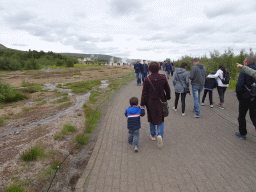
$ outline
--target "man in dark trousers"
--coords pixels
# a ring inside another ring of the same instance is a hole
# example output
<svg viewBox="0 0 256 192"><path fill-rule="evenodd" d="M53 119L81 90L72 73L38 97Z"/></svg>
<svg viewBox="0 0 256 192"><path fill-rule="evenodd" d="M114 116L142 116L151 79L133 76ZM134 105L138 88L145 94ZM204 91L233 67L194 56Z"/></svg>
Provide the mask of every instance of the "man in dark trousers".
<svg viewBox="0 0 256 192"><path fill-rule="evenodd" d="M251 89L251 86L255 80L253 77L247 74L243 71L239 74L238 80L236 86L236 92L237 98L239 102L239 115L238 119L239 127L239 132L235 133L236 134L234 135L242 140L246 140L247 131L246 126L246 120L245 118L248 110L249 110L249 114L252 122L255 128L256 128L256 97L251 97L249 89ZM255 70L256 70L255 59L254 57L249 56L247 57L246 57L244 61L244 65L245 65Z"/></svg>
<svg viewBox="0 0 256 192"><path fill-rule="evenodd" d="M138 59L137 62L134 66L135 72L136 74L137 86L140 86L141 84L141 72L142 64L138 62L140 61Z"/></svg>

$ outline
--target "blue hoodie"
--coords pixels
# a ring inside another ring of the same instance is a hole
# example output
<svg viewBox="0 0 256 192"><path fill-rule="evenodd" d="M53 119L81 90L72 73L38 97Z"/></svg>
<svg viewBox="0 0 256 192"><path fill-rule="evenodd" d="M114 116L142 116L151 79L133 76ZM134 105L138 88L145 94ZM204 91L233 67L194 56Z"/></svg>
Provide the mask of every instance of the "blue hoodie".
<svg viewBox="0 0 256 192"><path fill-rule="evenodd" d="M140 116L144 116L145 114L145 110L140 108L140 107L136 105L131 105L133 106L129 106L127 110L125 112L125 116L128 117L127 124L127 128L130 129L134 130L137 129L141 128Z"/></svg>

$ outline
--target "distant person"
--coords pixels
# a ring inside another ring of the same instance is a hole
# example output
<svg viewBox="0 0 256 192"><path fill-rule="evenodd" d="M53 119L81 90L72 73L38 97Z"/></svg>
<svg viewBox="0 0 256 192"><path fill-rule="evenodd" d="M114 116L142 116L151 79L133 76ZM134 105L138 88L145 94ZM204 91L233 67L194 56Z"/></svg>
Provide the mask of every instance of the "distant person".
<svg viewBox="0 0 256 192"><path fill-rule="evenodd" d="M144 84L144 79L146 78L149 73L148 66L148 64L146 64L146 60L143 60L142 69L141 67L142 80Z"/></svg>
<svg viewBox="0 0 256 192"><path fill-rule="evenodd" d="M217 70L216 74L212 75L208 75L209 78L217 78L217 82L218 84L217 89L219 96L220 102L217 106L217 108L222 109L224 109L224 97L226 90L229 85L230 84L224 84L222 80L223 80L226 73L229 73L227 69L226 69L224 65L219 65L219 69Z"/></svg>
<svg viewBox="0 0 256 192"><path fill-rule="evenodd" d="M201 114L200 107L200 95L203 89L205 83L207 72L205 67L203 64L199 63L199 59L197 58L196 58L192 60L192 62L194 66L191 68L190 77L192 87L192 91L194 100L194 111L197 113L193 116L196 118L199 118Z"/></svg>
<svg viewBox="0 0 256 192"><path fill-rule="evenodd" d="M150 75L146 78L144 82L143 87L141 98L141 104L140 104L142 107L146 106L147 110L148 121L150 126L150 136L151 140L156 140L156 125L158 134L157 139L157 147L162 149L163 145L163 141L162 141L164 134L164 124L163 107L162 102L164 102L171 99L171 91L167 80L165 76L158 73L160 67L159 63L155 62L151 62L149 65L149 71L151 75Z"/></svg>
<svg viewBox="0 0 256 192"><path fill-rule="evenodd" d="M249 67L248 66L237 63L237 67L239 68L243 68L241 69L247 74L251 76L256 79L256 70Z"/></svg>
<svg viewBox="0 0 256 192"><path fill-rule="evenodd" d="M179 67L174 74L173 81L172 79L173 84L175 87L175 99L174 108L173 106L174 111L177 111L178 101L179 101L179 97L181 94L182 112L182 116L185 116L185 100L187 92L186 90L189 89L189 75L187 71L186 72L187 65L188 64L184 62L180 65L180 69Z"/></svg>
<svg viewBox="0 0 256 192"><path fill-rule="evenodd" d="M204 93L202 98L202 102L201 105L204 106L205 106L205 99L207 95L208 92L209 94L210 107L213 108L213 99L212 97L213 93L213 89L217 87L218 83L217 85L217 82L215 78L210 78L207 76L204 87L205 87L204 89ZM213 75L217 72L212 72L211 75Z"/></svg>
<svg viewBox="0 0 256 192"><path fill-rule="evenodd" d="M128 117L127 124L127 128L129 129L128 134L128 141L129 145L133 146L135 152L138 152L139 142L139 138L141 125L140 116L144 116L145 114L145 109L144 107L140 108L138 105L138 98L134 97L133 97L129 99L130 105L128 108L125 112L125 116Z"/></svg>
<svg viewBox="0 0 256 192"><path fill-rule="evenodd" d="M165 68L167 79L169 79L172 68L171 64L170 63L169 61L165 66Z"/></svg>
<svg viewBox="0 0 256 192"><path fill-rule="evenodd" d="M246 117L245 119L248 109L249 111L250 118L256 130L256 97L252 97L249 90L247 89L251 89L253 82L255 82L255 78L247 74L243 71L239 74L238 80L236 86L236 95L239 102L239 115L238 119L239 127L239 132L235 133L235 136L240 138L242 140L246 140L247 131L246 124ZM254 58L250 56L247 56L244 61L244 65L256 71L256 67Z"/></svg>
<svg viewBox="0 0 256 192"><path fill-rule="evenodd" d="M175 68L173 62L170 62L171 66L171 77L173 77L173 72L174 74Z"/></svg>
<svg viewBox="0 0 256 192"><path fill-rule="evenodd" d="M137 86L140 86L141 84L141 67L142 69L141 65L142 65L139 61L138 59L137 62L134 66L135 72L136 74Z"/></svg>

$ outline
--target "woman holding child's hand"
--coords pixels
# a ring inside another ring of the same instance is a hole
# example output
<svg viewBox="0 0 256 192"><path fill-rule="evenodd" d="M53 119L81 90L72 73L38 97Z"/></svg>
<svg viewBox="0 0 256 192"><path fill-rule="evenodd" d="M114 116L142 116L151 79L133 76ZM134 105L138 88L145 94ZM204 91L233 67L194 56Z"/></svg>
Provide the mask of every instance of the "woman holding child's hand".
<svg viewBox="0 0 256 192"><path fill-rule="evenodd" d="M158 73L160 67L159 63L155 62L151 62L148 68L151 75L150 75L146 78L145 79L143 86L142 94L141 99L141 104L139 104L143 107L146 106L147 110L148 121L150 126L150 136L151 140L155 140L156 134L156 125L158 133L157 137L157 144L158 148L162 148L163 144L163 141L162 141L164 133L164 117L162 113L163 111L163 107L161 101L164 102L171 99L171 91L167 80L165 76L161 74Z"/></svg>

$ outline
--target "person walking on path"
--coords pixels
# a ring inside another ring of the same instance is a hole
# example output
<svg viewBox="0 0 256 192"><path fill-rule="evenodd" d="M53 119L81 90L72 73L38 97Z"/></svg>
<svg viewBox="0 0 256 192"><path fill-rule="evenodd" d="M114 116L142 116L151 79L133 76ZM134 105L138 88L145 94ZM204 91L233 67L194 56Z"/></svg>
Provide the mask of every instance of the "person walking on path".
<svg viewBox="0 0 256 192"><path fill-rule="evenodd" d="M142 78L143 84L145 79L149 73L148 69L148 65L147 65L145 60L143 60L142 68L141 69Z"/></svg>
<svg viewBox="0 0 256 192"><path fill-rule="evenodd" d="M135 152L138 152L139 142L139 138L141 125L140 116L144 116L145 114L145 109L144 107L140 108L138 105L138 99L137 97L133 97L129 99L130 105L128 108L125 112L125 116L128 117L127 122L127 128L129 129L128 134L128 141L129 145L133 146Z"/></svg>
<svg viewBox="0 0 256 192"><path fill-rule="evenodd" d="M173 62L169 63L171 64L171 77L173 77L173 72L174 74L175 68Z"/></svg>
<svg viewBox="0 0 256 192"><path fill-rule="evenodd" d="M198 58L194 58L193 61L192 60L194 66L191 68L190 77L192 87L192 91L194 100L194 110L196 113L194 117L197 118L199 118L201 114L200 107L200 93L202 92L204 84L205 84L206 76L207 72L205 67L203 64L199 63L199 59Z"/></svg>
<svg viewBox="0 0 256 192"><path fill-rule="evenodd" d="M142 69L141 65L143 64L139 63L139 60L137 60L137 62L134 66L135 72L136 74L137 86L140 86L141 84L141 67Z"/></svg>
<svg viewBox="0 0 256 192"><path fill-rule="evenodd" d="M179 97L181 94L182 112L182 116L185 116L185 100L187 92L187 89L189 89L189 75L187 71L186 72L187 65L188 64L184 62L180 65L180 69L179 67L174 74L173 81L172 79L173 84L175 87L175 99L174 108L173 106L174 111L177 111L177 109Z"/></svg>
<svg viewBox="0 0 256 192"><path fill-rule="evenodd" d="M167 79L169 79L171 71L172 71L172 67L170 63L171 62L168 62L165 67L165 68Z"/></svg>
<svg viewBox="0 0 256 192"><path fill-rule="evenodd" d="M147 110L148 121L150 126L150 138L155 141L156 131L156 125L158 134L157 139L157 144L158 148L162 148L163 144L162 140L164 135L164 122L163 109L162 102L164 102L171 99L171 92L170 87L167 80L165 76L158 73L160 67L159 63L155 62L151 62L149 65L149 71L151 75L150 75L146 78L144 82L143 87L141 98L141 103L139 104L143 107L146 106Z"/></svg>
<svg viewBox="0 0 256 192"><path fill-rule="evenodd" d="M235 133L235 136L238 137L243 140L246 140L247 131L246 124L246 120L245 118L248 110L249 110L249 114L252 122L255 128L256 128L256 97L252 97L249 92L248 88L250 89L252 84L255 80L253 77L247 74L243 71L239 74L238 80L236 86L236 95L239 102L239 115L238 119L239 127L239 132ZM255 70L256 70L256 67L255 62L253 57L249 56L247 57L246 57L244 61L244 65Z"/></svg>
<svg viewBox="0 0 256 192"><path fill-rule="evenodd" d="M241 69L247 74L251 76L256 79L256 70L249 67L248 66L237 63L237 67L239 68L243 68Z"/></svg>
<svg viewBox="0 0 256 192"><path fill-rule="evenodd" d="M220 104L219 104L216 106L220 109L224 109L224 97L226 90L229 85L230 84L223 84L222 80L224 79L225 73L229 73L227 69L223 65L219 65L219 69L217 70L216 74L212 75L208 75L209 78L217 78L217 82L218 84L217 89L219 96L220 100Z"/></svg>
<svg viewBox="0 0 256 192"><path fill-rule="evenodd" d="M218 84L217 83L216 79L212 78L210 78L207 76L205 83L204 93L202 98L202 102L201 105L204 106L206 105L204 104L207 93L209 93L209 95L210 107L213 108L213 98L212 100L213 89L217 87ZM210 73L213 75L216 73L214 72Z"/></svg>

